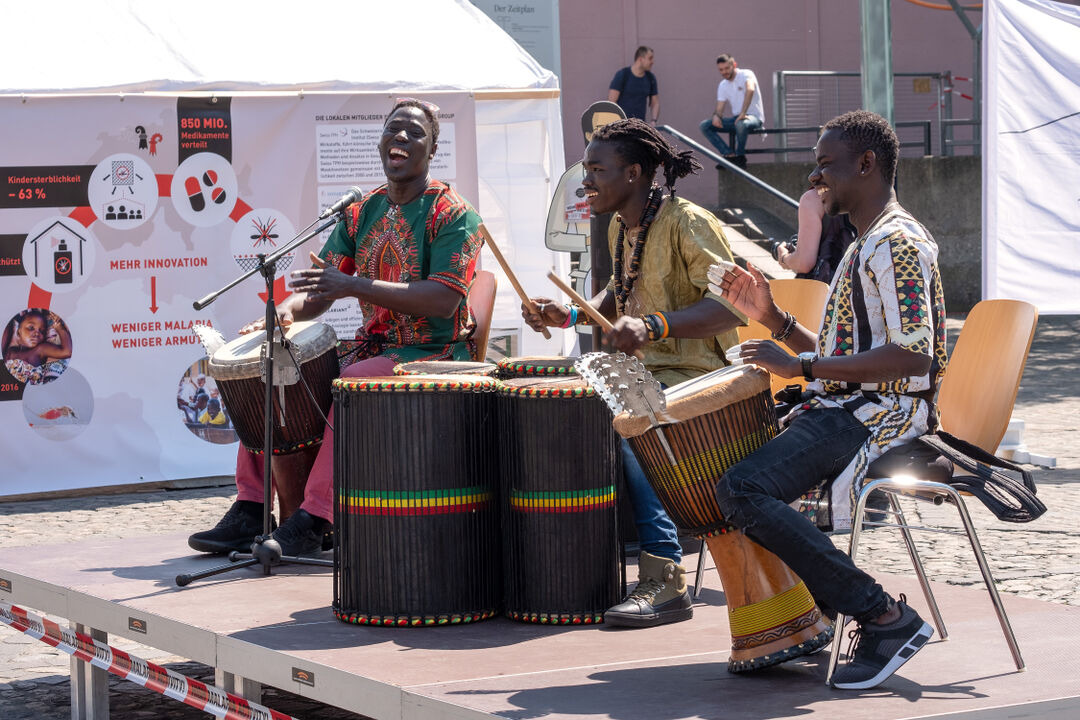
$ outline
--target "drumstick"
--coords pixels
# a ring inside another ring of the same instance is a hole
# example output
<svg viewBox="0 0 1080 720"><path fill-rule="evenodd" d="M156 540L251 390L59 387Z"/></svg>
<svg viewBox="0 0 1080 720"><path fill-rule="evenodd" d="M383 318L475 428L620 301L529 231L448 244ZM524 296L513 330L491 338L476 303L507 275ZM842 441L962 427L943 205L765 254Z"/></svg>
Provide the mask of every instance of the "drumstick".
<svg viewBox="0 0 1080 720"><path fill-rule="evenodd" d="M530 311L535 313L540 314L536 305L527 295L515 276L506 260L497 246L483 223L479 223L479 231L484 241L489 248L522 301ZM542 327L541 331L545 339L550 339L551 335L546 327Z"/></svg>
<svg viewBox="0 0 1080 720"><path fill-rule="evenodd" d="M570 297L572 301L576 304L605 331L611 331L614 325L581 296L552 271L547 276L556 286ZM639 359L643 359L643 355L639 349L632 354Z"/></svg>

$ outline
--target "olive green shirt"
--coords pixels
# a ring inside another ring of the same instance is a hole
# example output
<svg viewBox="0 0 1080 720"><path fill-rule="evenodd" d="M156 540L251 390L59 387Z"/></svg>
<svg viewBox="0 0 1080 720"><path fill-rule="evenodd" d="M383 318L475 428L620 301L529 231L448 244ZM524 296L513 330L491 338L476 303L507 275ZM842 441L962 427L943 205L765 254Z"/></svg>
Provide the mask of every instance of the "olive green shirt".
<svg viewBox="0 0 1080 720"><path fill-rule="evenodd" d="M648 231L639 273L623 313L627 315L638 316L663 311L674 311L689 307L707 296L729 310L745 323L745 317L726 301L708 290L707 268L720 260L732 261L732 255L718 219L710 212L682 198L665 200ZM671 386L727 365L724 354L727 348L738 343L737 332L733 329L720 335L703 339L687 338L667 338L646 344L642 349L645 365L659 382ZM636 227L624 236L623 265L624 276L629 269L634 239L637 233ZM613 258L620 223L613 217L609 229L609 247ZM614 276L608 283L608 290L614 292Z"/></svg>

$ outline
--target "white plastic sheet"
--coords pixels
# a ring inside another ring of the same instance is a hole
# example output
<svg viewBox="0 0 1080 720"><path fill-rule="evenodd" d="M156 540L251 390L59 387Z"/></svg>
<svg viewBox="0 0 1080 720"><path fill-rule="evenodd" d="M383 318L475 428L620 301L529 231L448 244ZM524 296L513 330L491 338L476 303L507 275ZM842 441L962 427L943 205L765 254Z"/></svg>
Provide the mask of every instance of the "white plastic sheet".
<svg viewBox="0 0 1080 720"><path fill-rule="evenodd" d="M983 298L1016 298L1034 303L1043 314L1080 314L1080 73L1080 7L1044 0L992 0L986 6L983 250Z"/></svg>

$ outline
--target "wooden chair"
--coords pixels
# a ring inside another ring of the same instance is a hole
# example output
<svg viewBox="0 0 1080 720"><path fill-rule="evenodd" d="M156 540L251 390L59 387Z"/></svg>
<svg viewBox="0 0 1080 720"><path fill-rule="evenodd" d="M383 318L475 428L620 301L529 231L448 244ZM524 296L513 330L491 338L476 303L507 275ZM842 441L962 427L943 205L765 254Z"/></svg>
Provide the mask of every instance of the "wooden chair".
<svg viewBox="0 0 1080 720"><path fill-rule="evenodd" d="M819 328L828 293L829 286L821 281L795 278L775 279L769 282L774 299L779 307L792 313L802 326L815 331ZM771 332L757 321L750 320L748 326L738 327L738 335L740 343L752 339L771 339ZM805 385L803 378L783 378L774 375L771 380L772 391L774 394L788 385L795 384Z"/></svg>
<svg viewBox="0 0 1080 720"><path fill-rule="evenodd" d="M475 274L468 296L468 303L476 323L476 327L473 336L476 346L474 361L483 362L486 357L497 288L497 278L493 272L485 270L478 270Z"/></svg>
<svg viewBox="0 0 1080 720"><path fill-rule="evenodd" d="M1029 303L1012 300L986 300L977 304L969 314L957 341L939 391L938 406L941 429L990 453L994 453L1006 431L1037 322L1037 309ZM859 495L852 521L849 555L855 561L861 527L892 527L900 530L941 639L948 639L948 634L911 535L911 530L920 529L967 536L1018 671L1025 669L1019 648L961 493L947 483L899 476L883 477L876 469L881 463L877 460L869 469L868 478ZM956 506L965 532L908 525L897 499L898 495L907 495L939 504L948 503ZM868 498L875 492L884 493L890 508L884 512L893 522L864 521ZM836 631L826 681L830 685L838 661L843 632ZM845 616L837 617L837 628L844 627Z"/></svg>

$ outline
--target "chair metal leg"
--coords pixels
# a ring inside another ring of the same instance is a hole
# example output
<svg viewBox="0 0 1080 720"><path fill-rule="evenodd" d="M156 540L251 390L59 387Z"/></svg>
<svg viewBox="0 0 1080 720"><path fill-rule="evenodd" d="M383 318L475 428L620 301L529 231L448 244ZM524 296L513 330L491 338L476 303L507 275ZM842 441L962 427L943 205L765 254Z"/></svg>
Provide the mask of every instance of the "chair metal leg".
<svg viewBox="0 0 1080 720"><path fill-rule="evenodd" d="M849 617L838 611L834 626L834 633L825 682L827 686L831 686L833 676L837 667L844 635L844 630ZM864 488L857 501L853 516L848 555L854 564L855 561L861 528L865 512L866 501L870 493Z"/></svg>
<svg viewBox="0 0 1080 720"><path fill-rule="evenodd" d="M966 506L960 493L948 484L927 481L905 482L895 482L890 479L878 479L867 484L860 494L854 511L849 549L849 556L855 561L867 498L874 490L881 489L887 493L892 511L896 515L897 523L891 526L901 530L921 586L942 639L947 638L946 630L912 537L906 520L895 494L911 488L924 489L944 495L957 508L967 536L1017 669L1021 672L1025 667L1015 636ZM844 614L838 614L825 684L830 685L839 659L842 631L847 618Z"/></svg>
<svg viewBox="0 0 1080 720"><path fill-rule="evenodd" d="M948 639L948 633L924 568L902 509L899 503L896 493L888 489L882 488L890 502L890 506L896 518L898 528L903 536L910 558L941 640Z"/></svg>
<svg viewBox="0 0 1080 720"><path fill-rule="evenodd" d="M1025 666L1011 625L996 587L995 582L985 557L966 506L960 494L950 486L945 486L958 510L986 586L989 593L1015 664L1018 671L1024 670Z"/></svg>
<svg viewBox="0 0 1080 720"><path fill-rule="evenodd" d="M699 555L696 572L693 597L697 599L700 593L703 584L703 580L707 548L706 542L702 538L699 550Z"/></svg>

